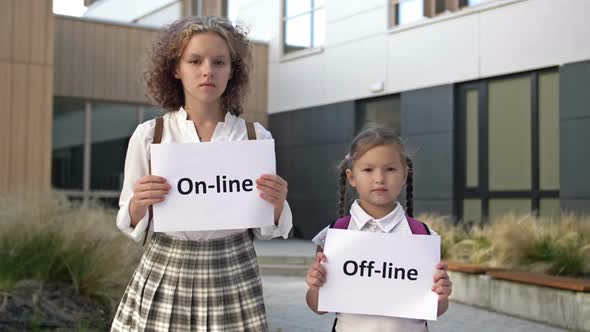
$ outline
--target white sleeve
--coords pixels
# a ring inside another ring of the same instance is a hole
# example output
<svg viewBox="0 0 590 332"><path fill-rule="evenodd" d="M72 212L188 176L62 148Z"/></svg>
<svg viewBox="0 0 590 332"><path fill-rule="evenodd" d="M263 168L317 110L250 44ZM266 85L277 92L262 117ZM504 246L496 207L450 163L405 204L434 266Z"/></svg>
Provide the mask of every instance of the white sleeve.
<svg viewBox="0 0 590 332"><path fill-rule="evenodd" d="M255 122L254 125L255 130L257 139L273 139L272 134L258 122Z"/></svg>
<svg viewBox="0 0 590 332"><path fill-rule="evenodd" d="M318 233L312 240L314 243L323 249L324 247L327 234L330 227L331 226L327 226Z"/></svg>
<svg viewBox="0 0 590 332"><path fill-rule="evenodd" d="M151 142L151 138L142 133L150 129L154 126L155 120L139 125L131 137L129 143L125 161L124 176L124 180L119 203L119 209L116 220L117 226L121 231L132 239L137 242L141 241L146 231L148 224L149 212L137 223L135 227L131 227L131 218L129 212L129 208L130 202L133 196L133 187L135 183L139 178L149 174L149 145Z"/></svg>
<svg viewBox="0 0 590 332"><path fill-rule="evenodd" d="M283 209L279 218L278 225L274 225L262 227L254 230L256 238L265 240L281 236L286 240L292 228L292 215L289 204L285 200ZM271 133L263 127L260 123L256 122L254 125L256 133L257 139L272 139Z"/></svg>
<svg viewBox="0 0 590 332"><path fill-rule="evenodd" d="M283 209L279 218L278 225L272 225L254 229L254 233L257 239L266 240L278 237L282 237L287 240L289 234L292 227L292 214L289 205L285 200Z"/></svg>

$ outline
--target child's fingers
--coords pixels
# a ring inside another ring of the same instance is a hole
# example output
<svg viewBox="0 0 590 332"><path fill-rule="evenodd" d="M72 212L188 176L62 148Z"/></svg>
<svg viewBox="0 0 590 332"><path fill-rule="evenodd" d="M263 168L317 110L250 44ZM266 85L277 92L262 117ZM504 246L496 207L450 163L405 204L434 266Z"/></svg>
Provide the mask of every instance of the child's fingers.
<svg viewBox="0 0 590 332"><path fill-rule="evenodd" d="M136 193L149 191L158 190L170 190L171 186L168 184L164 182L165 183L155 182L147 182L145 183L139 183L135 186L134 190Z"/></svg>
<svg viewBox="0 0 590 332"><path fill-rule="evenodd" d="M442 299L449 296L451 294L452 290L452 283L450 280L446 279L442 279L433 285L432 290L433 291L439 295L439 299Z"/></svg>
<svg viewBox="0 0 590 332"><path fill-rule="evenodd" d="M315 262L310 268L309 273L313 273L312 272L316 273L316 272L324 276L326 275L326 270L324 266L320 263L319 262Z"/></svg>
<svg viewBox="0 0 590 332"><path fill-rule="evenodd" d="M318 263L322 262L326 262L327 260L327 258L323 252L318 252L316 255L316 262Z"/></svg>
<svg viewBox="0 0 590 332"><path fill-rule="evenodd" d="M267 193L271 195L279 196L286 195L287 191L287 189L285 186L281 186L275 183L270 183L258 180L257 179L256 187L257 189Z"/></svg>
<svg viewBox="0 0 590 332"><path fill-rule="evenodd" d="M450 287L452 286L452 282L448 279L440 279L433 285L433 289L439 287Z"/></svg>
<svg viewBox="0 0 590 332"><path fill-rule="evenodd" d="M433 280L436 283L438 280L443 279L450 279L447 272L443 270L437 270L434 275Z"/></svg>
<svg viewBox="0 0 590 332"><path fill-rule="evenodd" d="M277 198L286 196L286 192L278 191L273 188L257 184L256 187L257 189L266 194L270 196L275 197Z"/></svg>
<svg viewBox="0 0 590 332"><path fill-rule="evenodd" d="M135 194L135 197L140 200L153 199L161 198L162 197L168 194L169 190L152 190L148 191L145 191Z"/></svg>
<svg viewBox="0 0 590 332"><path fill-rule="evenodd" d="M259 198L260 196L261 198L275 206L277 206L284 201L277 197L269 195L269 194L263 192L259 194Z"/></svg>
<svg viewBox="0 0 590 332"><path fill-rule="evenodd" d="M320 282L324 282L325 280L325 271L321 271L318 269L312 269L309 274L311 278L313 278L319 280Z"/></svg>
<svg viewBox="0 0 590 332"><path fill-rule="evenodd" d="M158 176L154 175L147 175L142 177L137 180L136 184L144 184L153 182L156 183L166 183L166 179L163 177Z"/></svg>
<svg viewBox="0 0 590 332"><path fill-rule="evenodd" d="M319 270L314 264L310 269L307 274L306 279L306 283L311 287L321 287L325 282L325 270L323 271Z"/></svg>
<svg viewBox="0 0 590 332"><path fill-rule="evenodd" d="M278 178L271 178L261 177L257 179L256 178L256 183L260 185L263 185L271 187L276 189L279 190L283 188L287 188L287 182L277 177Z"/></svg>
<svg viewBox="0 0 590 332"><path fill-rule="evenodd" d="M441 299L441 300L449 297L452 292L452 287L438 287L432 290L435 292L438 296L439 294L439 299Z"/></svg>
<svg viewBox="0 0 590 332"><path fill-rule="evenodd" d="M310 288L313 287L319 288L320 287L324 285L325 280L321 280L313 278L309 278L307 281L307 283Z"/></svg>
<svg viewBox="0 0 590 332"><path fill-rule="evenodd" d="M442 270L446 271L448 268L448 266L446 262L442 261L440 262L436 265L436 269L438 270Z"/></svg>
<svg viewBox="0 0 590 332"><path fill-rule="evenodd" d="M274 174L262 174L257 180L258 183L258 180L269 181L275 182L282 186L288 187L288 183L283 179L279 176Z"/></svg>

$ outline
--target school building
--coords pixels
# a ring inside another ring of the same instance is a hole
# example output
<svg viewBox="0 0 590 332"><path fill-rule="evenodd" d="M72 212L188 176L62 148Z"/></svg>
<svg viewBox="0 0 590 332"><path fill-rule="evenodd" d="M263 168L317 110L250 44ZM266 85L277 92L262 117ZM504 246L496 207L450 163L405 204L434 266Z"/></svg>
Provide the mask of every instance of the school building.
<svg viewBox="0 0 590 332"><path fill-rule="evenodd" d="M54 188L76 198L96 197L115 203L121 183L126 144L136 124L158 114L145 97L141 82L142 56L159 26L187 14L226 15L250 25L254 42L255 76L245 116L269 127L276 140L277 172L289 182L289 200L294 216L294 231L296 237L309 238L337 216L337 165L355 134L367 126L388 126L400 132L415 163L415 212L435 212L475 221L493 217L506 212L533 212L545 216L559 215L560 211L590 213L590 152L590 46L588 42L590 1L564 0L222 0L85 1L89 8L84 18L52 16L50 1L9 0L0 2L0 110L3 114L0 171L0 192Z"/></svg>
<svg viewBox="0 0 590 332"><path fill-rule="evenodd" d="M590 26L586 13L590 13L590 1L516 0L467 1L463 0L380 0L348 1L314 0L306 2L283 0L272 21L276 34L269 40L269 120L271 130L276 139L279 170L289 181L289 201L293 208L296 235L308 239L337 216L337 164L344 156L352 137L365 126L390 126L400 132L415 163L414 193L416 213L435 212L469 220L480 220L508 212L534 212L544 216L558 215L561 211L590 212L590 73L590 44L586 41Z"/></svg>

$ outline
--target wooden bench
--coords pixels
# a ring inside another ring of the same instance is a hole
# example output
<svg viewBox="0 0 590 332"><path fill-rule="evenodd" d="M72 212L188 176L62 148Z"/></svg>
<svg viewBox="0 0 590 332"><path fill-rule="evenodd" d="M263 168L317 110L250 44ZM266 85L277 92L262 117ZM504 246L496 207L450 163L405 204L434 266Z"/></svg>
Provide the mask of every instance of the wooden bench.
<svg viewBox="0 0 590 332"><path fill-rule="evenodd" d="M452 262L447 262L448 270L450 271L467 273L472 274L484 274L490 271L498 271L504 269L477 264L470 263Z"/></svg>
<svg viewBox="0 0 590 332"><path fill-rule="evenodd" d="M535 285L582 292L590 292L590 280L586 279L581 279L568 277L554 276L544 274L519 271L497 270L495 271L488 271L486 275L499 279L512 281Z"/></svg>

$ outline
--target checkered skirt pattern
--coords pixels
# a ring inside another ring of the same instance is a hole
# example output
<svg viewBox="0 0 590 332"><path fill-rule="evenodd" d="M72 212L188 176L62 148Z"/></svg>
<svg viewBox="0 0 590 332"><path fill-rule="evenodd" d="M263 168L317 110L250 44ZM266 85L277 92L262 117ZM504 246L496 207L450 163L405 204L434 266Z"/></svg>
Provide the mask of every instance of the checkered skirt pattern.
<svg viewBox="0 0 590 332"><path fill-rule="evenodd" d="M267 326L261 281L259 274L255 250L248 232L223 238L203 241L191 241L175 239L162 234L156 233L145 252L123 296L114 318L111 331L267 331Z"/></svg>

